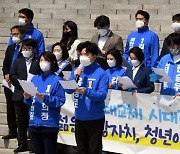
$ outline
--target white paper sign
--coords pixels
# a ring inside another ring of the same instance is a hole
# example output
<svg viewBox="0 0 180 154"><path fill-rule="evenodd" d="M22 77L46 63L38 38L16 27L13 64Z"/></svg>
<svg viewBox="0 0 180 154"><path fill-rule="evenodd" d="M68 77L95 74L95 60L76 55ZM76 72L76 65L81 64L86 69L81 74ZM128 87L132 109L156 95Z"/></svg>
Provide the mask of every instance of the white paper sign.
<svg viewBox="0 0 180 154"><path fill-rule="evenodd" d="M65 81L61 81L63 80L59 81L61 85L62 85L64 89L74 89L78 88L78 86L75 80Z"/></svg>
<svg viewBox="0 0 180 154"><path fill-rule="evenodd" d="M5 87L9 88L13 93L14 91L14 87L11 83L10 87L9 85L5 79L3 79L2 83L4 87Z"/></svg>
<svg viewBox="0 0 180 154"><path fill-rule="evenodd" d="M35 96L37 94L35 93L39 93L38 92L33 83L28 81L22 80L20 80L18 79L19 82L24 91L31 95L31 96Z"/></svg>
<svg viewBox="0 0 180 154"><path fill-rule="evenodd" d="M125 76L121 77L118 77L118 81L124 85L122 87L125 91L125 89L132 88L137 88L129 77Z"/></svg>
<svg viewBox="0 0 180 154"><path fill-rule="evenodd" d="M153 69L156 75L157 74L162 76L162 78L158 80L161 82L172 82L172 80L171 79L165 71L166 70L164 70L160 68L153 68Z"/></svg>

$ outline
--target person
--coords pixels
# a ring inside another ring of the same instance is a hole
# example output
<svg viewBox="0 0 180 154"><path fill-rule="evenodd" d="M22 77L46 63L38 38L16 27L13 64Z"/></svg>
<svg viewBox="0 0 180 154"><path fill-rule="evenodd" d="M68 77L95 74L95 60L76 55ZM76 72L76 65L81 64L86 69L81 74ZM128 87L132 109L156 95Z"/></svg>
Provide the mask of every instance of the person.
<svg viewBox="0 0 180 154"><path fill-rule="evenodd" d="M98 46L100 51L99 53L99 57L98 62L103 69L108 69L108 65L106 61L106 54L109 50L114 49L118 50L122 55L124 50L123 47L123 42L122 37L119 36L112 32L112 30L110 30L110 21L109 17L105 16L106 15L101 15L96 18L94 22L94 28L95 26L98 30L98 33L93 36L91 40L91 42L96 43Z"/></svg>
<svg viewBox="0 0 180 154"><path fill-rule="evenodd" d="M170 78L171 78L172 82L163 82L161 88L160 94L163 95L179 96L180 92L180 83L179 79L180 75L180 33L171 33L167 38L167 44L169 48L170 53L162 57L157 67L158 68L164 69Z"/></svg>
<svg viewBox="0 0 180 154"><path fill-rule="evenodd" d="M69 56L65 45L61 42L56 42L58 43L53 44L52 49L52 51L56 57L56 61L57 59L59 69L58 70L56 73L58 75L63 78L64 76L62 72L63 71L72 71L72 69L71 65L67 60Z"/></svg>
<svg viewBox="0 0 180 154"><path fill-rule="evenodd" d="M54 54L50 52L43 52L39 59L39 64L41 69L41 73L33 77L31 82L32 82L37 89L38 93L36 93L36 96L32 96L25 92L24 93L24 102L29 106L30 106L29 112L30 116L29 121L29 132L30 130L32 136L32 140L34 147L35 154L55 154L56 152L57 140L57 135L59 131L60 110L61 106L65 103L65 94L64 90L58 80L62 80L63 79L54 73L58 70L58 66L56 58Z"/></svg>
<svg viewBox="0 0 180 154"><path fill-rule="evenodd" d="M150 74L152 73L151 69L145 66L143 62L144 60L144 54L142 50L138 47L132 47L134 48L130 49L129 54L133 67L129 68L127 68L125 75L126 76L127 76L132 80L134 84L137 88L129 88L128 91L135 93L150 93L154 91L154 83L150 81ZM122 86L119 80L120 86L119 84L120 88Z"/></svg>
<svg viewBox="0 0 180 154"><path fill-rule="evenodd" d="M144 54L144 65L150 68L151 68L157 65L157 61L159 54L159 39L158 37L153 31L149 30L148 24L149 22L150 16L148 12L142 10L138 10L135 15L136 21L136 27L138 30L129 34L128 38L127 39L124 55L122 56L128 60L130 60L129 56L129 52L131 48L136 47L138 47L142 49Z"/></svg>
<svg viewBox="0 0 180 154"><path fill-rule="evenodd" d="M18 147L13 151L16 152L21 152L26 151L28 150L27 143L27 136L28 118L29 120L28 111L28 106L23 103L23 90L18 80L18 79L23 80L31 80L29 79L33 76L32 75L38 74L40 70L39 66L36 60L34 54L35 56L36 45L36 41L32 39L27 39L22 41L22 50L21 52L23 56L15 60L12 67L10 71L10 79L12 83L15 88L12 98L12 99L14 103L17 121L18 133L18 139L17 137L18 143Z"/></svg>
<svg viewBox="0 0 180 154"><path fill-rule="evenodd" d="M180 33L180 13L173 15L172 18L172 22L173 22L171 26L175 33ZM163 43L163 45L160 55L160 59L165 55L170 53L169 48L167 44L167 37L166 37Z"/></svg>
<svg viewBox="0 0 180 154"><path fill-rule="evenodd" d="M11 33L12 39L14 43L13 45L9 45L6 50L5 57L3 61L3 65L2 69L4 77L4 78L11 87L11 81L9 76L11 67L12 67L14 60L22 56L21 51L23 36L25 32L23 26L16 25L11 28ZM16 118L14 104L12 100L12 97L13 93L9 88L5 87L4 88L4 93L6 98L7 108L7 122L9 130L7 135L2 136L2 139L9 139L16 138L17 136L17 131Z"/></svg>
<svg viewBox="0 0 180 154"><path fill-rule="evenodd" d="M68 61L70 62L73 67L75 62L78 58L77 55L77 53L76 49L78 45L80 42L80 40L78 40L78 31L77 24L75 22L71 21L66 21L63 26L63 30L62 37L60 41L61 42L66 45L69 55Z"/></svg>
<svg viewBox="0 0 180 154"><path fill-rule="evenodd" d="M43 34L37 29L34 26L32 22L33 18L34 18L34 14L32 10L28 8L23 8L18 11L19 13L19 25L20 25L24 26L26 33L25 31L24 39L32 39L36 40L37 45L36 50L35 57L38 58L41 54L41 53L45 51L45 46ZM12 39L12 37L10 37L8 45L10 45L14 44L14 43Z"/></svg>
<svg viewBox="0 0 180 154"><path fill-rule="evenodd" d="M119 51L115 49L112 49L108 51L107 54L107 62L109 66L109 69L106 70L106 72L108 76L109 80L109 89L117 89L115 90L119 89L118 84L118 76L120 76L121 77L125 75L125 69L121 66L122 64L122 57Z"/></svg>
<svg viewBox="0 0 180 154"><path fill-rule="evenodd" d="M98 46L94 43L87 41L79 44L79 46L84 47L80 52L80 65L82 65L82 71L79 75L78 81L77 78L77 74L74 74L76 68L73 70L69 80L77 79L76 80L78 83L79 88L75 90L66 90L67 93L74 93L75 116L75 135L77 146L77 150L79 154L98 154L102 152L102 135L104 126L105 116L104 110L105 104L104 100L105 100L108 90L108 77L105 71L98 65L96 61L98 54Z"/></svg>

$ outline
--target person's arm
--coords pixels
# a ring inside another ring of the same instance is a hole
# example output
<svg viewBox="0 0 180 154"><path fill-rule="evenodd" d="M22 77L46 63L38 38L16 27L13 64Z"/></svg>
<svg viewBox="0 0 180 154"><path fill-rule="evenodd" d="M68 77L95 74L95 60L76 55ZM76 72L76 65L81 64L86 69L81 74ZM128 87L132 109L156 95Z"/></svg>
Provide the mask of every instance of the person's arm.
<svg viewBox="0 0 180 154"><path fill-rule="evenodd" d="M124 52L123 56L127 61L129 57L129 39L127 37L127 40Z"/></svg>
<svg viewBox="0 0 180 154"><path fill-rule="evenodd" d="M180 97L180 92L176 94L173 98L174 100L176 97Z"/></svg>
<svg viewBox="0 0 180 154"><path fill-rule="evenodd" d="M43 34L40 32L37 39L37 50L39 50L35 52L37 52L36 57L38 58L45 50L45 44Z"/></svg>
<svg viewBox="0 0 180 154"><path fill-rule="evenodd" d="M25 92L23 93L24 99L24 101L23 102L28 105L30 106L32 102L32 100L33 100L31 95Z"/></svg>
<svg viewBox="0 0 180 154"><path fill-rule="evenodd" d="M158 61L159 53L159 39L157 35L154 35L152 39L151 50L151 64L150 68L157 66L158 62L157 59Z"/></svg>
<svg viewBox="0 0 180 154"><path fill-rule="evenodd" d="M4 79L6 75L10 73L9 66L10 68L10 65L8 59L8 52L9 46L8 46L5 53L5 57L3 61L3 65L2 69L4 77Z"/></svg>

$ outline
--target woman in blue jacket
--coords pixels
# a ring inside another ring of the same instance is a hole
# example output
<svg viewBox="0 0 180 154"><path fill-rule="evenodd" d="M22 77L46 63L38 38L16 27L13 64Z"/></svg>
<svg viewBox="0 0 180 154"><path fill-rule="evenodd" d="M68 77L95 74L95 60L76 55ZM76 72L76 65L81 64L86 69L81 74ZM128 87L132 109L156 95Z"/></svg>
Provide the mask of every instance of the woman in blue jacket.
<svg viewBox="0 0 180 154"><path fill-rule="evenodd" d="M44 52L40 57L40 59L39 63L42 73L33 77L32 80L33 83L37 89L38 93L34 96L30 96L29 94L25 93L24 94L24 102L28 105L30 106L29 112L30 116L29 123L29 131L31 132L32 136L32 140L35 152L35 154L55 154L56 150L57 140L57 135L59 130L60 110L61 106L65 103L65 93L62 87L58 81L62 79L54 73L58 70L58 67L56 58L54 54L50 52Z"/></svg>
<svg viewBox="0 0 180 154"><path fill-rule="evenodd" d="M115 49L112 49L108 51L107 54L106 59L107 57L107 62L109 66L109 69L106 70L107 76L108 74L109 82L109 89L118 89L118 76L120 76L120 77L125 75L125 69L121 66L122 62L122 57L119 51Z"/></svg>

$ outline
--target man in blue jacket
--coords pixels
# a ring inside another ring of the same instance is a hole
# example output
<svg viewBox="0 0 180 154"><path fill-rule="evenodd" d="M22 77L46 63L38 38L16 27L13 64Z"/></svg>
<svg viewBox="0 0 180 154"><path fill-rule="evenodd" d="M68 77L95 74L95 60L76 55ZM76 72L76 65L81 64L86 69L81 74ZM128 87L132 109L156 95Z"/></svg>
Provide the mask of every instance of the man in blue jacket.
<svg viewBox="0 0 180 154"><path fill-rule="evenodd" d="M33 27L35 26L32 23L33 17L34 19L34 14L32 10L28 8L24 8L18 11L19 13L19 25L20 25L24 26L25 30L26 31L24 36L24 40L27 39L33 39L35 40L37 45L36 50L35 57L38 58L41 54L41 53L45 51L45 46L43 34L37 29ZM8 46L9 45L11 45L15 43L12 40L12 35L9 40Z"/></svg>
<svg viewBox="0 0 180 154"><path fill-rule="evenodd" d="M105 116L104 110L105 104L104 99L105 101L108 90L108 77L105 71L98 65L96 61L98 54L98 48L96 44L88 41L78 44L84 48L80 52L80 65L82 66L82 70L80 74L76 74L76 71L71 73L70 80L77 78L76 79L79 87L74 92L75 117L76 121L75 122L75 135L77 144L78 154L97 154L101 153L102 149L102 135L104 126Z"/></svg>
<svg viewBox="0 0 180 154"><path fill-rule="evenodd" d="M153 31L149 30L148 24L149 22L150 16L148 12L141 10L140 10L135 14L136 22L136 27L138 30L134 32L133 32L128 36L124 54L124 56L128 61L129 57L129 50L134 47L138 47L142 49L144 53L144 63L147 67L151 68L156 65L157 65L157 61L159 54L159 39L158 37Z"/></svg>

